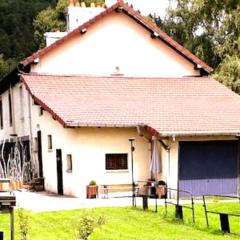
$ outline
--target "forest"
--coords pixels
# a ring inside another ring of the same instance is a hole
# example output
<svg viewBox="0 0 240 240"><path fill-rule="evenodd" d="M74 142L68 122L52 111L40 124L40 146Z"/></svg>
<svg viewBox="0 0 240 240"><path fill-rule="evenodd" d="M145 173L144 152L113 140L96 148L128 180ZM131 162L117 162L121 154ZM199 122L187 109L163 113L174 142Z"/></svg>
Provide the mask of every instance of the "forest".
<svg viewBox="0 0 240 240"><path fill-rule="evenodd" d="M17 64L20 60L29 55L38 49L38 45L34 39L33 34L34 32L33 21L36 17L38 13L50 6L54 7L56 5L56 1L50 0L0 0L0 79L13 69Z"/></svg>
<svg viewBox="0 0 240 240"><path fill-rule="evenodd" d="M240 94L240 7L239 0L172 0L169 1L176 1L176 8L169 9L164 19L150 14L148 17L177 41L208 64L215 69L212 76L239 94ZM40 0L36 1L32 0L0 0L0 79L13 69L19 61L38 49L44 47L43 33L49 31L64 31L66 24L66 20L65 9L67 5L67 0ZM91 0L84 0L88 2Z"/></svg>

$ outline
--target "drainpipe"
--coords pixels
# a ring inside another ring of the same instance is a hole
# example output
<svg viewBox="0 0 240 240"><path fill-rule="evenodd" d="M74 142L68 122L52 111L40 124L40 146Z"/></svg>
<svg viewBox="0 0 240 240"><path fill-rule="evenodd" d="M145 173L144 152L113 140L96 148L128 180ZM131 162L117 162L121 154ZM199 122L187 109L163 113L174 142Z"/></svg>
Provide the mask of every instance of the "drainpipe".
<svg viewBox="0 0 240 240"><path fill-rule="evenodd" d="M177 162L178 166L177 181L177 205L179 205L179 200L180 196L179 192L180 188L179 190L180 184L179 180L180 174L180 145L178 141L178 153Z"/></svg>
<svg viewBox="0 0 240 240"><path fill-rule="evenodd" d="M29 92L28 95L28 108L29 122L29 126L30 142L30 147L31 157L31 161L33 169L34 174L33 178L36 177L37 177L38 179L39 175L38 171L36 171L37 165L36 167L37 163L36 161L35 161L33 145L33 135L32 120L31 103L31 97Z"/></svg>
<svg viewBox="0 0 240 240"><path fill-rule="evenodd" d="M137 132L139 136L144 138L148 143L149 145L150 143L150 154L149 163L151 161L151 157L152 149L151 139L144 135L144 134L141 129L141 126L137 125L139 126L136 126ZM151 172L149 177L151 178L152 177L151 174Z"/></svg>
<svg viewBox="0 0 240 240"><path fill-rule="evenodd" d="M13 94L12 85L10 85L10 90L9 88L10 92L11 102L12 114L11 112L12 116L12 124L13 134L16 134L16 126L15 111L15 105L14 98Z"/></svg>
<svg viewBox="0 0 240 240"><path fill-rule="evenodd" d="M163 142L164 141L160 139L158 140L164 149L166 152L167 150L167 160L168 158L167 162L168 160L167 167L168 167L167 170L167 175L166 179L167 185L168 185L170 177L170 155L171 151L170 153L171 148L169 144L168 146L167 144Z"/></svg>

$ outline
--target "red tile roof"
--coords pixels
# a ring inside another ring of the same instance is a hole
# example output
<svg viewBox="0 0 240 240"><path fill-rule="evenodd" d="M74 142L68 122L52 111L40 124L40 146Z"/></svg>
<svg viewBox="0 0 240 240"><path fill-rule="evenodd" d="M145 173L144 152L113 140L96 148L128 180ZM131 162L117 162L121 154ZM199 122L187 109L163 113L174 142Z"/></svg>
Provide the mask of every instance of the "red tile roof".
<svg viewBox="0 0 240 240"><path fill-rule="evenodd" d="M157 33L159 39L160 39L177 51L180 54L186 58L191 62L197 65L200 65L208 74L214 70L204 62L194 55L189 51L179 44L168 35L157 27L157 26L127 4L120 0L111 7L106 9L106 10L71 32L70 32L64 37L47 47L43 49L38 51L21 62L19 63L24 67L32 63L35 59L39 58L44 55L48 52L62 44L64 42L76 35L79 35L79 32L84 29L87 28L103 17L109 14L118 9L122 12L130 16L140 24L147 28L151 33Z"/></svg>
<svg viewBox="0 0 240 240"><path fill-rule="evenodd" d="M38 103L65 127L133 127L138 125L144 126L153 133L158 136L187 135L235 135L240 133L240 96L230 90L213 79L205 77L177 78L145 78L111 77L75 76L24 75L20 77L37 103Z"/></svg>

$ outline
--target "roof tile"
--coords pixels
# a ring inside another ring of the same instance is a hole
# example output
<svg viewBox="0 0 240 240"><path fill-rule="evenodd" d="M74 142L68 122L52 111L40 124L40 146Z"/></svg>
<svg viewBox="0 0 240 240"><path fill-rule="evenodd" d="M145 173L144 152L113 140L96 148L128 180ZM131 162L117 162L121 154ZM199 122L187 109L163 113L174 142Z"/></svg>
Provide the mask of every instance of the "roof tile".
<svg viewBox="0 0 240 240"><path fill-rule="evenodd" d="M139 78L117 77L70 76L28 75L22 75L21 78L34 98L43 108L56 117L57 120L66 127L81 126L114 126L118 127L123 126L127 127L136 125L147 126L160 135L164 136L168 135L189 134L234 134L240 133L240 96L239 96L227 88L211 78L196 77L188 78Z"/></svg>

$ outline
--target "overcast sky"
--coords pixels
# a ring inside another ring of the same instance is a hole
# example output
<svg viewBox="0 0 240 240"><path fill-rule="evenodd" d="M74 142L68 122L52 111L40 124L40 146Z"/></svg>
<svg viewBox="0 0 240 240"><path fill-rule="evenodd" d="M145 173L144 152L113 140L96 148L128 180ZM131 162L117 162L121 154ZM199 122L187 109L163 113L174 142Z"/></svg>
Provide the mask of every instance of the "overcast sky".
<svg viewBox="0 0 240 240"><path fill-rule="evenodd" d="M140 10L141 14L146 15L147 15L150 13L154 14L155 12L157 15L164 16L164 15L166 9L169 5L169 0L125 0L125 1L130 3L133 4L135 10Z"/></svg>

